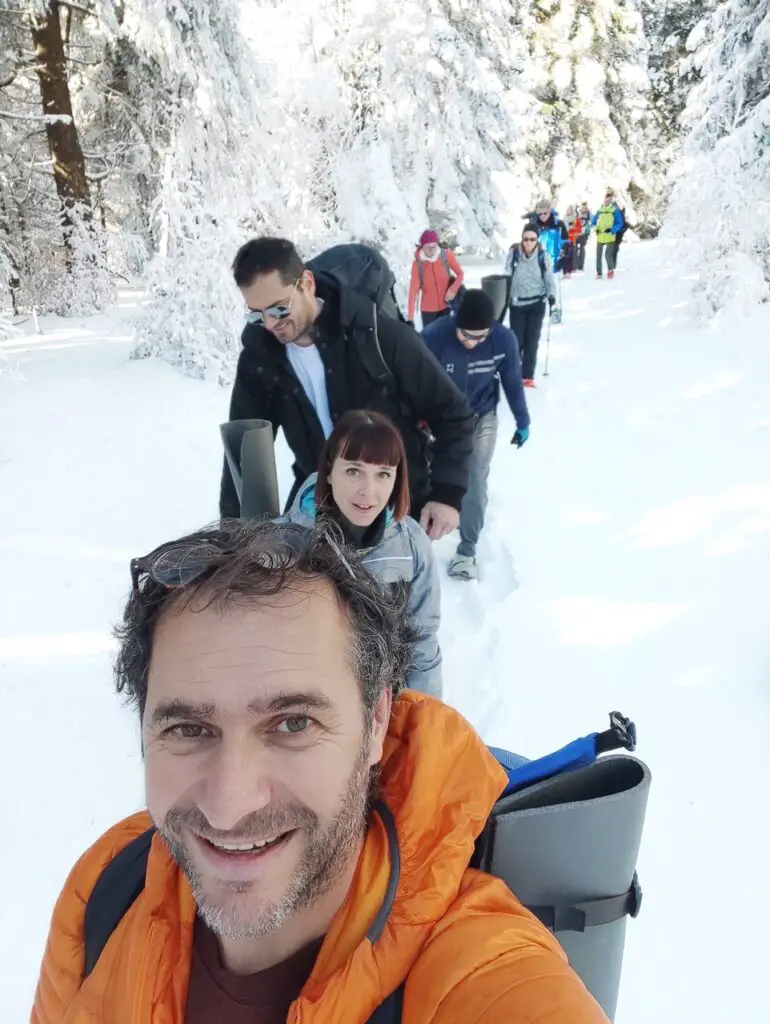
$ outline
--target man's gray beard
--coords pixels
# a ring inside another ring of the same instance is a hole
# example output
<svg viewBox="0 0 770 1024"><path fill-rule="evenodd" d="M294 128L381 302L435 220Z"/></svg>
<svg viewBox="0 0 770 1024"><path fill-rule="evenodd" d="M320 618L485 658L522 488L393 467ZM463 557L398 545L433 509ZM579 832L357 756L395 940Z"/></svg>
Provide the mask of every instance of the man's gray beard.
<svg viewBox="0 0 770 1024"><path fill-rule="evenodd" d="M256 813L244 819L239 830L247 842L248 833L279 831L296 828L305 839L305 848L300 862L283 895L271 903L263 902L248 910L220 905L207 893L202 879L179 835L178 829L181 824L193 825L200 834L213 831L199 810L181 811L171 810L158 830L190 884L199 917L211 931L222 938L237 940L261 937L281 927L293 914L316 903L329 892L348 866L350 856L366 829L371 782L368 764L369 748L362 749L349 779L336 816L325 830L321 830L316 815L307 808L296 807ZM260 883L232 882L227 885L228 892L247 894ZM237 836L229 841L238 842Z"/></svg>

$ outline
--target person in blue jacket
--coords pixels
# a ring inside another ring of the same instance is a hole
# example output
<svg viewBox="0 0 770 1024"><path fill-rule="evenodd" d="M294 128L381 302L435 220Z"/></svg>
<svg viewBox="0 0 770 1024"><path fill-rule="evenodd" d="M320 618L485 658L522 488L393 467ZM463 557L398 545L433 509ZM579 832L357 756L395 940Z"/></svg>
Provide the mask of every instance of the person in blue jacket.
<svg viewBox="0 0 770 1024"><path fill-rule="evenodd" d="M567 227L553 207L550 200L544 199L536 203L535 210L521 218L528 222L536 222L538 229L540 243L549 255L553 266L554 273L560 273L569 247L569 243Z"/></svg>
<svg viewBox="0 0 770 1024"><path fill-rule="evenodd" d="M497 321L491 299L481 289L470 289L465 293L454 318L441 318L422 331L426 345L467 399L475 416L474 446L470 464L468 488L462 503L459 522L460 542L448 569L450 577L466 580L478 579L476 548L483 527L488 498L488 477L497 437L497 409L501 386L515 419L516 427L511 443L520 448L529 437L530 418L523 387L521 365L517 341L512 331Z"/></svg>

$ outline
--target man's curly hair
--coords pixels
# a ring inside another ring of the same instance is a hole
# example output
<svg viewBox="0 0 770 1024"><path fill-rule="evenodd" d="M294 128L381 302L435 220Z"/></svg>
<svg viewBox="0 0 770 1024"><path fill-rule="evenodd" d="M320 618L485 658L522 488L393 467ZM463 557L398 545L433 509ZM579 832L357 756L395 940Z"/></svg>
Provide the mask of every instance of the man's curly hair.
<svg viewBox="0 0 770 1024"><path fill-rule="evenodd" d="M228 607L258 605L281 593L306 590L310 581L324 579L331 584L350 626L350 658L359 686L367 720L371 720L377 702L385 688L392 687L395 696L403 687L412 658L412 648L419 635L410 622L408 611L408 584L386 585L362 566L359 553L345 546L342 532L328 520L309 530L285 522L264 520L229 520L165 544L146 557L132 562L133 588L120 623L114 630L119 646L115 664L116 687L144 714L155 630L162 616L189 608L195 598L195 608L213 606L226 613Z"/></svg>

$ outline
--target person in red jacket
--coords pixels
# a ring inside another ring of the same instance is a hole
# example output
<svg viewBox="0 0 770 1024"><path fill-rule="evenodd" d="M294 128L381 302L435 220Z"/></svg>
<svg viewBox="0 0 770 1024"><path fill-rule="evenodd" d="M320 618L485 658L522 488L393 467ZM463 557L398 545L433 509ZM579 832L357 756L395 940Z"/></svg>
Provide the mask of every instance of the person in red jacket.
<svg viewBox="0 0 770 1024"><path fill-rule="evenodd" d="M441 247L437 233L428 229L422 234L412 267L408 301L408 320L414 320L419 300L423 328L436 319L450 312L451 304L456 298L463 284L464 273L454 253L450 250Z"/></svg>

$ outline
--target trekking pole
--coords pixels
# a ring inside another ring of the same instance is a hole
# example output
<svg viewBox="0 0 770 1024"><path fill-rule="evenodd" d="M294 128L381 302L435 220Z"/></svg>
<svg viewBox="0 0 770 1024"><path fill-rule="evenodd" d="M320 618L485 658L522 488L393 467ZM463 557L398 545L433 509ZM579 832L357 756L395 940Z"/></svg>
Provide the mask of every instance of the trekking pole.
<svg viewBox="0 0 770 1024"><path fill-rule="evenodd" d="M545 365L543 375L545 377L549 376L549 358L550 346L551 324L550 308L548 314L547 334L546 341L546 354Z"/></svg>

